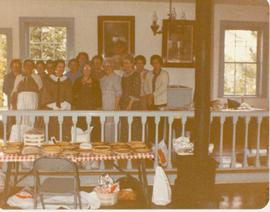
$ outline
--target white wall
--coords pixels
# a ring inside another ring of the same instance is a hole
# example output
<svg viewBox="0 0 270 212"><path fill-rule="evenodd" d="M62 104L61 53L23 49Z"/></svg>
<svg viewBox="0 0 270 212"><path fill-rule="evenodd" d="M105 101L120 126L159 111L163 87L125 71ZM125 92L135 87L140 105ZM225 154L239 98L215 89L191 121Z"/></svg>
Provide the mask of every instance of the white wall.
<svg viewBox="0 0 270 212"><path fill-rule="evenodd" d="M91 57L97 53L97 15L135 15L135 53L144 55L148 58L153 54L161 54L162 35L153 36L150 26L152 21L152 14L155 9L158 14L159 20L167 17L168 10L168 2L159 2L113 1L68 0L0 0L0 27L11 27L13 31L13 57L19 57L19 17L75 17L75 53L82 51L87 51ZM215 16L214 27L213 78L212 83L212 97L217 98L218 78L219 30L219 20L268 21L267 8L260 6L253 6L231 5L219 4L215 6L214 18ZM195 73L194 69L166 68L170 75L170 84L180 84L194 88ZM183 9L187 19L195 20L195 3L175 2L173 4L179 17ZM258 103L263 106L266 106L266 101L265 99ZM150 68L149 63L146 67Z"/></svg>

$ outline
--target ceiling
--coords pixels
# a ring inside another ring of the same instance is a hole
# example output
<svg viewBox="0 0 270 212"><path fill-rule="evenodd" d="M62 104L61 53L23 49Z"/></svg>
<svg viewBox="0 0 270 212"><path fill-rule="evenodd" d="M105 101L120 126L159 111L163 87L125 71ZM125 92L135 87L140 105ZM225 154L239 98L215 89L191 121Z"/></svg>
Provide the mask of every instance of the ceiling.
<svg viewBox="0 0 270 212"><path fill-rule="evenodd" d="M268 6L267 0L212 0L217 4L227 4L244 5L253 5L264 6ZM169 2L169 0L82 0L85 1L125 1L142 2ZM172 0L173 3L176 2L193 3L197 2L195 1L197 0ZM79 1L77 0L70 0L73 1Z"/></svg>

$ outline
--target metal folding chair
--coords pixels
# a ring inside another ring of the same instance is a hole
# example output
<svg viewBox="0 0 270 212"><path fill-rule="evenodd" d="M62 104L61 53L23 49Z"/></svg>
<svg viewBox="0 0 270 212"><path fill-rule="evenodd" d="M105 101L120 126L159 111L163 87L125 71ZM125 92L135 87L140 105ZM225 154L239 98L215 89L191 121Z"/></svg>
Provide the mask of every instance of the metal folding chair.
<svg viewBox="0 0 270 212"><path fill-rule="evenodd" d="M34 208L37 209L37 199L39 195L43 210L45 209L45 205L43 196L47 195L50 196L69 196L74 195L74 208L77 208L79 200L79 207L81 210L81 201L79 189L80 187L80 183L77 165L71 161L67 159L55 157L41 157L34 162L33 169L35 179L34 198ZM46 180L41 181L41 176L47 176ZM52 174L57 175L57 177L52 177ZM50 204L55 204L54 202Z"/></svg>

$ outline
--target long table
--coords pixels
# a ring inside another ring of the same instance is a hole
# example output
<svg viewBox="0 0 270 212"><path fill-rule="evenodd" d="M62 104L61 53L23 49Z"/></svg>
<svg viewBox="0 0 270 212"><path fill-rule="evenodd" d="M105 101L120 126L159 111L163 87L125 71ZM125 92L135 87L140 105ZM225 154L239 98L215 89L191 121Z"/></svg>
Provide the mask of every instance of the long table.
<svg viewBox="0 0 270 212"><path fill-rule="evenodd" d="M146 172L145 159L154 159L154 154L151 152L148 153L134 153L126 154L118 155L120 154L104 155L84 155L64 156L60 156L68 159L76 163L84 162L89 161L107 161L130 160L138 160L138 176L141 183L142 183L144 194L146 198L146 204L149 204L150 201L148 193L148 185ZM3 207L6 202L9 195L9 183L11 178L13 165L18 168L20 162L33 162L39 158L43 155L29 155L9 154L5 154L2 152L0 152L0 162L7 163L7 167L5 181L5 187L4 189L0 207ZM128 173L116 164L113 162L113 166L119 171L128 175ZM17 179L18 170L16 170L14 176ZM28 174L32 174L31 170ZM16 181L14 185L16 187Z"/></svg>

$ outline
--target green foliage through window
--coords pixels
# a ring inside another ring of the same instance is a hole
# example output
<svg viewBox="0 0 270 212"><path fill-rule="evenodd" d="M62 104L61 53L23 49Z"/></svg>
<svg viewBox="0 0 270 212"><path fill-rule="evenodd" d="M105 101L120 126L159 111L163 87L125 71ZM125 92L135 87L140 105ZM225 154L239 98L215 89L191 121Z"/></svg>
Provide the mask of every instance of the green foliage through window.
<svg viewBox="0 0 270 212"><path fill-rule="evenodd" d="M29 28L29 45L30 43L29 50L29 56L34 60L43 60L45 61L51 59L55 60L56 59L62 59L66 60L67 56L67 27L63 27L41 26L34 26Z"/></svg>
<svg viewBox="0 0 270 212"><path fill-rule="evenodd" d="M243 95L248 96L255 96L257 91L256 92L258 62L257 55L258 31L246 30L226 30L225 33L224 66L224 96L241 96Z"/></svg>
<svg viewBox="0 0 270 212"><path fill-rule="evenodd" d="M4 104L4 96L2 90L3 86L3 82L4 76L6 72L7 68L7 35L3 34L0 34L0 106L1 108Z"/></svg>

